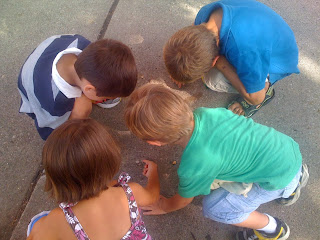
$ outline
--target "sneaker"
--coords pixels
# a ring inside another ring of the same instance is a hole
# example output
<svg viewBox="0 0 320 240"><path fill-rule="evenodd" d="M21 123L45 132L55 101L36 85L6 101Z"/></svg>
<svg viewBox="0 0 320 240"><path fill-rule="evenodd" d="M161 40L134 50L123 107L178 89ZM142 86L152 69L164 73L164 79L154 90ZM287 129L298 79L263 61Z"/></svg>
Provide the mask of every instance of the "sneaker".
<svg viewBox="0 0 320 240"><path fill-rule="evenodd" d="M99 106L99 107L106 108L111 108L115 106L120 103L121 99L120 97L113 99L109 99L105 101L98 103L95 104Z"/></svg>
<svg viewBox="0 0 320 240"><path fill-rule="evenodd" d="M274 219L277 221L277 225L276 232L272 234L264 233L266 232L250 229L246 229L248 230L241 231L236 234L236 240L284 240L288 239L288 238L290 234L290 230L287 224L277 218Z"/></svg>
<svg viewBox="0 0 320 240"><path fill-rule="evenodd" d="M309 177L308 168L306 164L303 164L302 166L301 175L298 186L297 187L293 193L287 198L280 198L276 200L278 203L286 206L289 206L293 204L297 201L300 196L301 190L301 188L305 187L308 181Z"/></svg>

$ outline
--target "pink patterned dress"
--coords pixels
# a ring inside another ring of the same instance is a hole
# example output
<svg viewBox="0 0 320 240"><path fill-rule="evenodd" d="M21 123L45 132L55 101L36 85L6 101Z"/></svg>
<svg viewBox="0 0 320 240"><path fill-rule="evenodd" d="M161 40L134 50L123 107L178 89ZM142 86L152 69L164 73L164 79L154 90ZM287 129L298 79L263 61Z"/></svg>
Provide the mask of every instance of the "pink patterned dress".
<svg viewBox="0 0 320 240"><path fill-rule="evenodd" d="M124 190L128 200L130 216L131 226L127 233L120 239L127 240L152 240L151 236L147 232L144 222L143 222L140 210L137 205L131 189L127 183L131 177L126 173L122 173L119 177L118 181L118 185L120 185ZM68 204L62 203L58 206L63 210L66 219L69 224L74 232L78 240L90 240L90 239L84 230L77 218L73 212L71 207L76 204Z"/></svg>

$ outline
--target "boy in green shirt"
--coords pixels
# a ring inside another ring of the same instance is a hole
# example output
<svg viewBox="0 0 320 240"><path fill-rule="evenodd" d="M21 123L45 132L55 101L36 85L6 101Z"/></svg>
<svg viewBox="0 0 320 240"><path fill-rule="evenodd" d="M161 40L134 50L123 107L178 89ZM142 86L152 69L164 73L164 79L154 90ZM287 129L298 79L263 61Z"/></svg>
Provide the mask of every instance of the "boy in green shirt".
<svg viewBox="0 0 320 240"><path fill-rule="evenodd" d="M207 108L199 108L193 112L180 96L163 86L155 84L148 84L134 91L125 110L126 124L135 135L153 145L162 146L168 144L177 144L183 146L184 150L178 171L179 181L178 193L170 198L161 197L157 203L146 210L150 210L149 215L165 214L185 207L198 195L206 195L203 201L203 212L205 216L216 221L250 229L237 233L236 239L287 239L290 233L289 226L277 218L255 211L262 204L277 199L285 205L292 205L299 197L301 188L305 186L309 176L306 165L302 165L302 159L298 144L291 138L271 128L256 123L251 119L247 119L222 108L213 109ZM251 189L246 196L228 191L222 188L211 191L211 185L216 179L242 183L251 183Z"/></svg>

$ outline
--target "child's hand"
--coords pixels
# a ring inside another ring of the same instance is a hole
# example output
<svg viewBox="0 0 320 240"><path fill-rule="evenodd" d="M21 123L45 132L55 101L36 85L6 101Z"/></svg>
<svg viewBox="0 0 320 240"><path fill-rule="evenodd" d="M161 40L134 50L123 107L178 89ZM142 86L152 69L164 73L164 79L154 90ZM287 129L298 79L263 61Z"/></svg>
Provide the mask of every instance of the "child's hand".
<svg viewBox="0 0 320 240"><path fill-rule="evenodd" d="M170 76L171 80L180 88L185 84L180 82L179 82L175 80Z"/></svg>
<svg viewBox="0 0 320 240"><path fill-rule="evenodd" d="M141 161L145 163L145 165L143 171L143 175L147 177L148 178L155 173L157 173L157 164L152 161L146 160Z"/></svg>
<svg viewBox="0 0 320 240"><path fill-rule="evenodd" d="M145 206L140 208L145 211L142 213L145 215L159 215L168 213L166 212L162 209L162 207L163 201L167 201L167 198L163 197L165 196L160 195L160 197L158 201L151 205Z"/></svg>

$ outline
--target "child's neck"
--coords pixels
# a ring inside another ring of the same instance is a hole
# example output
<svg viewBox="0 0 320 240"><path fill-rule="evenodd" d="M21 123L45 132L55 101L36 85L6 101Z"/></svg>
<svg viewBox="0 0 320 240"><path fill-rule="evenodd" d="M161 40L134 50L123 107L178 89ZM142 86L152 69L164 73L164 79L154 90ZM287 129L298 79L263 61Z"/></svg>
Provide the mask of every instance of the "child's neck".
<svg viewBox="0 0 320 240"><path fill-rule="evenodd" d="M178 145L182 146L183 148L187 148L186 147L188 144L193 133L194 129L194 120L192 120L191 125L192 129L189 134L183 137L177 142L175 143Z"/></svg>
<svg viewBox="0 0 320 240"><path fill-rule="evenodd" d="M56 68L57 66L57 70L61 77L68 83L73 86L79 86L79 82L80 80L75 70L74 65L77 59L77 56L74 54L66 54L62 56L57 63Z"/></svg>
<svg viewBox="0 0 320 240"><path fill-rule="evenodd" d="M206 28L214 33L217 37L217 41L219 41L219 37L222 21L223 16L223 12L222 8L217 8L219 9L214 10L210 17L208 22L205 24Z"/></svg>

